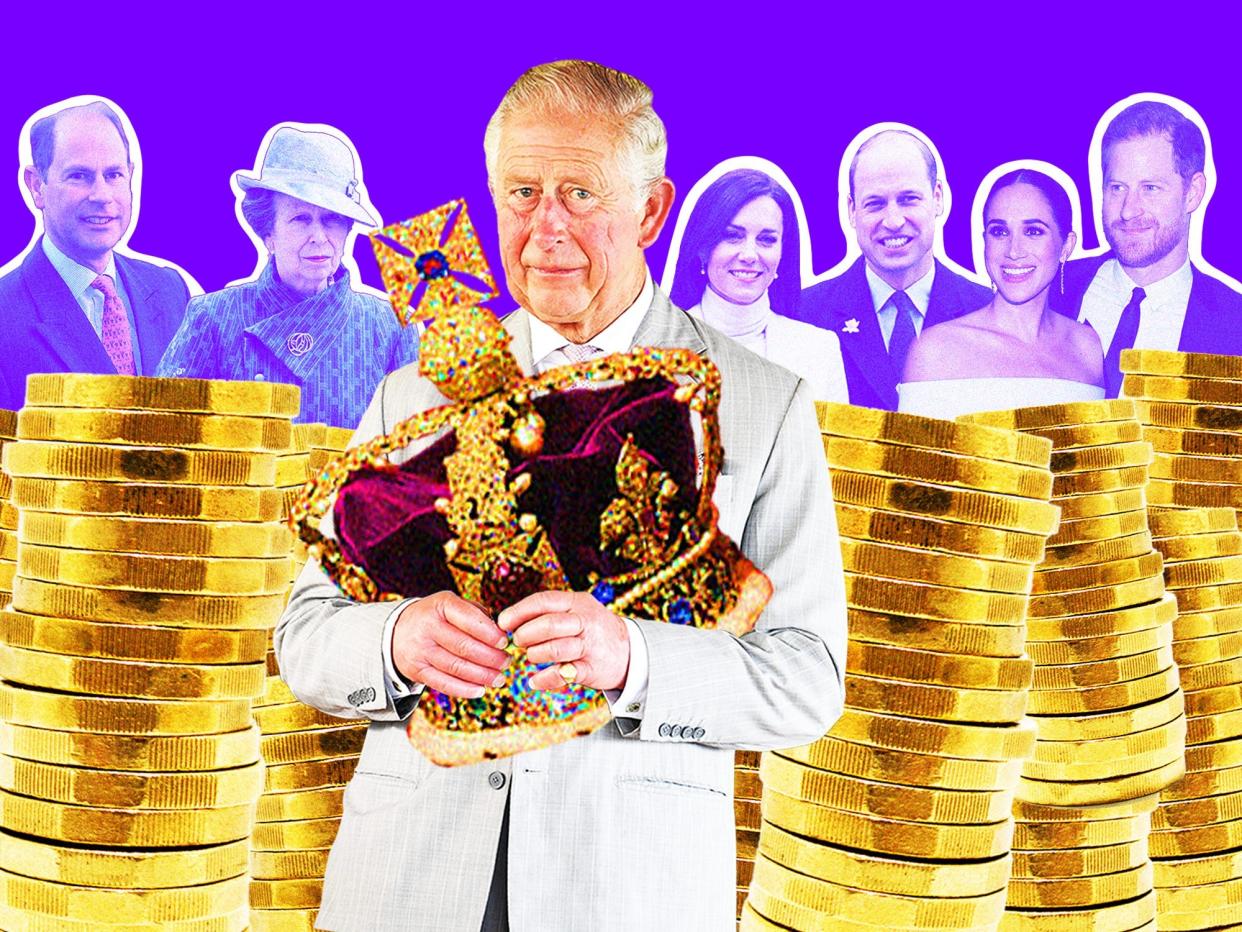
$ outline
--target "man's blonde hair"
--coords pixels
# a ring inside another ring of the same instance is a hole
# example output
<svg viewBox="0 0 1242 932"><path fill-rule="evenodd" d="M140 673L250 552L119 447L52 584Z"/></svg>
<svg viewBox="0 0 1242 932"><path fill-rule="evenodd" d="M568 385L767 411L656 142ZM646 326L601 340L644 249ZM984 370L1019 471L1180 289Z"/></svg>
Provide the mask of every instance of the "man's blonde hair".
<svg viewBox="0 0 1242 932"><path fill-rule="evenodd" d="M564 60L536 66L520 76L507 92L486 127L484 146L489 183L495 180L500 136L506 119L517 113L549 115L567 114L610 121L615 125L620 141L618 155L632 180L641 203L665 175L667 140L663 122L652 108L652 91L645 83L626 73L592 62L580 60Z"/></svg>

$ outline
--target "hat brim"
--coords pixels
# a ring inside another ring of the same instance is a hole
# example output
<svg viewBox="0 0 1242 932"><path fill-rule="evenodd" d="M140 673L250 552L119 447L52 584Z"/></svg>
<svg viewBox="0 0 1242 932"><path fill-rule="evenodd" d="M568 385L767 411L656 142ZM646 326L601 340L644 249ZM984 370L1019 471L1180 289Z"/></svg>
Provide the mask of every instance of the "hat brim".
<svg viewBox="0 0 1242 932"><path fill-rule="evenodd" d="M238 170L232 177L243 192L253 189L261 189L283 194L347 217L354 221L374 227L379 225L380 221L361 205L340 192L315 183L284 179L265 180Z"/></svg>

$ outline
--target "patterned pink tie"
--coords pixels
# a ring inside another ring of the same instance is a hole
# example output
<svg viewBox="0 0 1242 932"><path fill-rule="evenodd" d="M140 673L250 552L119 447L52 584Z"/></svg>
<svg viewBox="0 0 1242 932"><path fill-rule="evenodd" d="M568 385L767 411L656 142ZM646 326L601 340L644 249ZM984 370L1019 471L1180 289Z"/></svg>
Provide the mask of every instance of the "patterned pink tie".
<svg viewBox="0 0 1242 932"><path fill-rule="evenodd" d="M101 332L101 341L118 374L125 375L136 375L128 316L123 303L116 291L112 277L100 273L91 283L91 287L99 290L104 296L104 305Z"/></svg>
<svg viewBox="0 0 1242 932"><path fill-rule="evenodd" d="M595 358L603 352L600 348L590 344L580 344L567 343L562 348L562 352L570 364L579 364ZM578 378L571 387L575 389L591 388L593 383L583 378Z"/></svg>

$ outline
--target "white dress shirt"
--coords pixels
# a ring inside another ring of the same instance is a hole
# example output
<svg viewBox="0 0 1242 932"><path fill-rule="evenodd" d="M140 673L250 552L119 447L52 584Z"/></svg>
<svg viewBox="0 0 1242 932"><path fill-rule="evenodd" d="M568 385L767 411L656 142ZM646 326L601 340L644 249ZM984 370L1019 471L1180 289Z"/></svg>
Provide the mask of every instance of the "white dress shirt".
<svg viewBox="0 0 1242 932"><path fill-rule="evenodd" d="M887 350L896 321L896 308L888 302L896 290L873 271L870 266L864 263L865 275ZM917 312L914 317L915 334L919 337L928 310L935 271L934 261L931 270L905 290L906 295L910 298Z"/></svg>
<svg viewBox="0 0 1242 932"><path fill-rule="evenodd" d="M1177 351L1179 345L1193 279L1190 262L1188 258L1178 270L1158 281L1144 287L1145 297L1140 305L1140 321L1134 344L1135 348ZM1107 355L1123 311L1130 301L1136 285L1116 259L1109 259L1101 265L1084 295L1078 320L1091 325L1095 330Z"/></svg>
<svg viewBox="0 0 1242 932"><path fill-rule="evenodd" d="M105 297L102 291L93 287L92 283L99 274L106 274L112 279L116 291L126 309L131 335L131 345L136 372L141 373L142 369L139 341L131 302L117 273L115 258L110 252L107 267L103 273L98 273L68 257L52 242L50 236L44 235L41 240L44 253L71 292L90 323L98 338L102 341L103 314Z"/></svg>
<svg viewBox="0 0 1242 932"><path fill-rule="evenodd" d="M624 689L602 691L615 716L641 720L649 679L648 673L649 661L646 644L639 626L623 616L629 637L629 667ZM587 344L600 349L599 356L629 352L638 328L651 305L654 294L654 284L648 269L639 297L609 325L589 340ZM528 313L534 369L537 374L571 362L563 350L569 343L554 328ZM395 700L421 692L422 684L408 685L396 670L392 655L392 641L396 623L401 611L415 600L407 599L399 603L388 617L382 640L384 665L390 696Z"/></svg>

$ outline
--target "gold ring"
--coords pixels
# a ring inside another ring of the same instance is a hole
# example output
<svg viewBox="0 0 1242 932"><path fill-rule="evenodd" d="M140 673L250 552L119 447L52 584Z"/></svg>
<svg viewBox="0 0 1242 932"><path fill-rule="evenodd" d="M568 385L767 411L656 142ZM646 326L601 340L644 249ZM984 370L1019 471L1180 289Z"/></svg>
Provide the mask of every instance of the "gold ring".
<svg viewBox="0 0 1242 932"><path fill-rule="evenodd" d="M558 673L567 685L574 685L578 674L575 664L571 663L563 663L558 668Z"/></svg>

